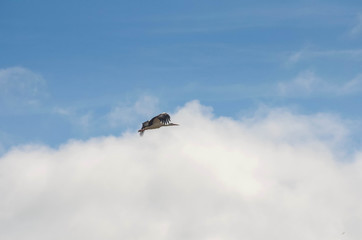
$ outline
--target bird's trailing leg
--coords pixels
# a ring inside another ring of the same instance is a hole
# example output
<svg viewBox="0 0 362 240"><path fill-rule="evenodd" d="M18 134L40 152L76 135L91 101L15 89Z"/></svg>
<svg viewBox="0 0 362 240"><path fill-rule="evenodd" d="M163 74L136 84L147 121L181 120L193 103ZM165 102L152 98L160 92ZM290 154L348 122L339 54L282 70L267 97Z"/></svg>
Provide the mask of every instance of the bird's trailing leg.
<svg viewBox="0 0 362 240"><path fill-rule="evenodd" d="M138 130L138 131L141 137L142 136L143 136L145 130L142 129Z"/></svg>

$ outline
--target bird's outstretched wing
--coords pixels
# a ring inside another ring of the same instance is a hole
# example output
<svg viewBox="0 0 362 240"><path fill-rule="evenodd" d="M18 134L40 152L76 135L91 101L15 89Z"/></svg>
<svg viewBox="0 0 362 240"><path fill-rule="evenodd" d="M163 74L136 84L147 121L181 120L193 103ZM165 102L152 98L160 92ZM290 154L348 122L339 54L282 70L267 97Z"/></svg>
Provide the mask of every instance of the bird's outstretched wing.
<svg viewBox="0 0 362 240"><path fill-rule="evenodd" d="M151 126L156 119L160 121L161 123L166 125L167 124L170 122L170 116L166 113L161 113L150 120L150 124Z"/></svg>
<svg viewBox="0 0 362 240"><path fill-rule="evenodd" d="M168 124L170 121L170 116L166 113L162 113L158 115L157 118L164 124Z"/></svg>

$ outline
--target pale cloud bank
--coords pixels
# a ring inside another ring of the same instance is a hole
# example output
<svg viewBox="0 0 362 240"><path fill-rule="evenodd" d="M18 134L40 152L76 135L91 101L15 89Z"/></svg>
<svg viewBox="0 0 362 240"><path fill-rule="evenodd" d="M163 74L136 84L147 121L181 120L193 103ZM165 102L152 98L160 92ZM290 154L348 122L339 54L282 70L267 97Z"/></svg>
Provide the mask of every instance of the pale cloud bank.
<svg viewBox="0 0 362 240"><path fill-rule="evenodd" d="M54 150L45 146L26 146L13 149L0 159L0 238L8 240L23 239L78 239L198 239L251 239L255 240L276 239L326 240L335 239L346 239L359 240L362 236L360 225L362 221L362 152L357 152L349 159L340 159L339 153L351 129L339 118L327 115L300 116L284 110L270 110L265 114L257 114L252 118L237 120L223 117L214 118L211 108L200 105L196 100L187 104L172 115L174 121L182 124L178 127L149 131L141 138L135 133L126 133L119 137L94 138L87 141L71 141Z"/></svg>

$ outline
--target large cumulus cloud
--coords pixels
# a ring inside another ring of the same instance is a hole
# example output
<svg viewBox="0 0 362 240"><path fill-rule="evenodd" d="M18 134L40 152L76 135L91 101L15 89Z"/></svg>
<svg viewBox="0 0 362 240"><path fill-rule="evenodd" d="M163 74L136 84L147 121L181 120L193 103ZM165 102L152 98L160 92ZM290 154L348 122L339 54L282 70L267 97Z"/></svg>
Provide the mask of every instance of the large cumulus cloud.
<svg viewBox="0 0 362 240"><path fill-rule="evenodd" d="M136 133L126 133L119 137L112 136L81 141L70 141L57 149L52 149L45 146L24 146L13 149L0 159L0 238L8 240L19 239L224 239L360 239L362 232L359 225L362 221L362 187L362 155L357 152L349 159L341 158L340 150L349 133L349 127L339 119L328 115L301 116L282 110L271 110L266 114L257 114L252 118L237 120L221 117L213 117L211 109L195 101L187 104L171 116L182 126L149 131L141 139Z"/></svg>

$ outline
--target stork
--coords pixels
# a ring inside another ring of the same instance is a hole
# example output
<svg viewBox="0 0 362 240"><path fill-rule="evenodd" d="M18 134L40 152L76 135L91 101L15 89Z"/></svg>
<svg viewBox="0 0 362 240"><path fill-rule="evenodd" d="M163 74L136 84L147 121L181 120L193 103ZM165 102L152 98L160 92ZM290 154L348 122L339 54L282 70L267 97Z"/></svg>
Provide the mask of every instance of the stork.
<svg viewBox="0 0 362 240"><path fill-rule="evenodd" d="M156 129L161 127L170 126L177 126L180 124L170 123L170 115L164 112L154 117L150 120L145 122L142 124L142 128L139 130L138 131L140 134L140 136L143 136L145 130Z"/></svg>

